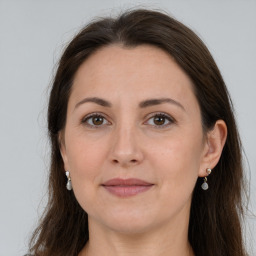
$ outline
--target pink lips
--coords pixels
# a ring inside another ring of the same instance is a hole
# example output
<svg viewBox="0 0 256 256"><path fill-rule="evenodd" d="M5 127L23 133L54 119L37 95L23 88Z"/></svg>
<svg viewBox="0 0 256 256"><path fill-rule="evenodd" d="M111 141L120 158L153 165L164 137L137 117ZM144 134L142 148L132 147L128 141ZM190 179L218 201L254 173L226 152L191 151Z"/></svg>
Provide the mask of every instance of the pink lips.
<svg viewBox="0 0 256 256"><path fill-rule="evenodd" d="M133 196L146 191L150 189L153 185L153 184L147 182L142 180L131 178L133 179L125 179L115 178L117 179L112 179L102 184L103 187L109 192L117 196L122 197L126 197Z"/></svg>

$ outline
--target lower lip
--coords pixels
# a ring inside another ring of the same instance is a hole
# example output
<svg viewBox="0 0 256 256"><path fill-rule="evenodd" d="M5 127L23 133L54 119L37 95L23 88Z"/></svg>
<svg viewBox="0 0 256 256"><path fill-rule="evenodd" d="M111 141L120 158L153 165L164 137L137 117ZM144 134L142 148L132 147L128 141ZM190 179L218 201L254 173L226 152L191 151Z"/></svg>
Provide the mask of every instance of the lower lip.
<svg viewBox="0 0 256 256"><path fill-rule="evenodd" d="M154 185L139 186L133 185L135 186L103 186L106 190L112 194L113 194L119 197L127 197L134 196L143 192L145 192L149 190Z"/></svg>

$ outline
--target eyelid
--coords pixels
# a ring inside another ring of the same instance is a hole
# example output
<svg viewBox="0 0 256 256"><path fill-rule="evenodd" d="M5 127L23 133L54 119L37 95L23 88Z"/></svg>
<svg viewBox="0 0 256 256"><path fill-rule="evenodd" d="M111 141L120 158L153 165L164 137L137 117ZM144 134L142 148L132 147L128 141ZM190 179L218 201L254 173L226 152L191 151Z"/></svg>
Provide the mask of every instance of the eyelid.
<svg viewBox="0 0 256 256"><path fill-rule="evenodd" d="M103 126L109 125L113 124L109 121L109 117L104 114L101 112L92 112L81 118L81 123L84 124L89 127L95 128L99 128ZM169 126L172 124L176 123L176 121L171 115L164 112L155 112L148 115L147 114L146 121L142 123L145 124L152 118L157 116L161 116L167 119L169 122L168 124L160 125L150 125L158 128L164 128ZM93 117L101 117L108 122L106 123L108 124L96 125L92 125L86 122L91 118Z"/></svg>
<svg viewBox="0 0 256 256"><path fill-rule="evenodd" d="M94 112L90 113L85 116L83 116L82 120L81 118L81 123L86 125L86 126L95 128L99 128L103 126L111 124L111 122L110 122L108 117L104 114L100 112ZM91 125L87 123L87 119L88 120L93 117L101 117L108 122L108 124L96 125Z"/></svg>
<svg viewBox="0 0 256 256"><path fill-rule="evenodd" d="M164 125L153 125L157 128L161 128L159 129L164 128L170 126L171 124L175 124L176 122L176 121L171 115L164 112L156 112L149 114L149 115L144 123L144 124L146 123L152 118L156 116L161 116L165 118L169 121L169 123Z"/></svg>

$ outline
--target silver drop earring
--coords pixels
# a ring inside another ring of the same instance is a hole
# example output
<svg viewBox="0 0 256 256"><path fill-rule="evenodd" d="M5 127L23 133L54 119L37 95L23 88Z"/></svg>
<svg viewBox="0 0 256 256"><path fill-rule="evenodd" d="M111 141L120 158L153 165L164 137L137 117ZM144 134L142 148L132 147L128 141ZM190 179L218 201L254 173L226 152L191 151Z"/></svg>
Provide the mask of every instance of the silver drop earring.
<svg viewBox="0 0 256 256"><path fill-rule="evenodd" d="M72 185L69 171L66 171L66 175L68 180L66 186L67 190L70 190L68 191L72 190Z"/></svg>
<svg viewBox="0 0 256 256"><path fill-rule="evenodd" d="M208 190L209 186L207 182L207 177L204 177L204 181L202 185L201 186L202 189L204 190ZM206 169L207 175L207 176L210 175L212 170L209 168Z"/></svg>

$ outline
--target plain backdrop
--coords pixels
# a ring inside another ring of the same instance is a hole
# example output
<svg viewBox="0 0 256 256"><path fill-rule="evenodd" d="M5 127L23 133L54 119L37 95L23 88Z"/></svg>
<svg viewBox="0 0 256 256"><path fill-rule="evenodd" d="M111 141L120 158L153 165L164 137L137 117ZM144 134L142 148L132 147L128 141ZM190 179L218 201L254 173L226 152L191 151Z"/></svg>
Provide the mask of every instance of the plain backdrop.
<svg viewBox="0 0 256 256"><path fill-rule="evenodd" d="M256 0L211 0L161 0L157 1L101 0L78 0L74 1L60 0L0 0L0 201L0 256L20 256L25 254L29 237L45 205L46 199L46 189L49 160L49 147L47 139L46 120L46 112L48 91L58 59L66 44L81 27L95 16L114 15L128 8L138 6L165 10L194 30L204 41L212 53L222 73L233 100L236 111L236 115L246 155L248 160L245 166L247 177L250 182L250 190L251 196L249 207L251 211L256 212L256 161L255 153L256 135L256 6ZM256 255L256 219L249 216L246 219L246 239L251 255Z"/></svg>

